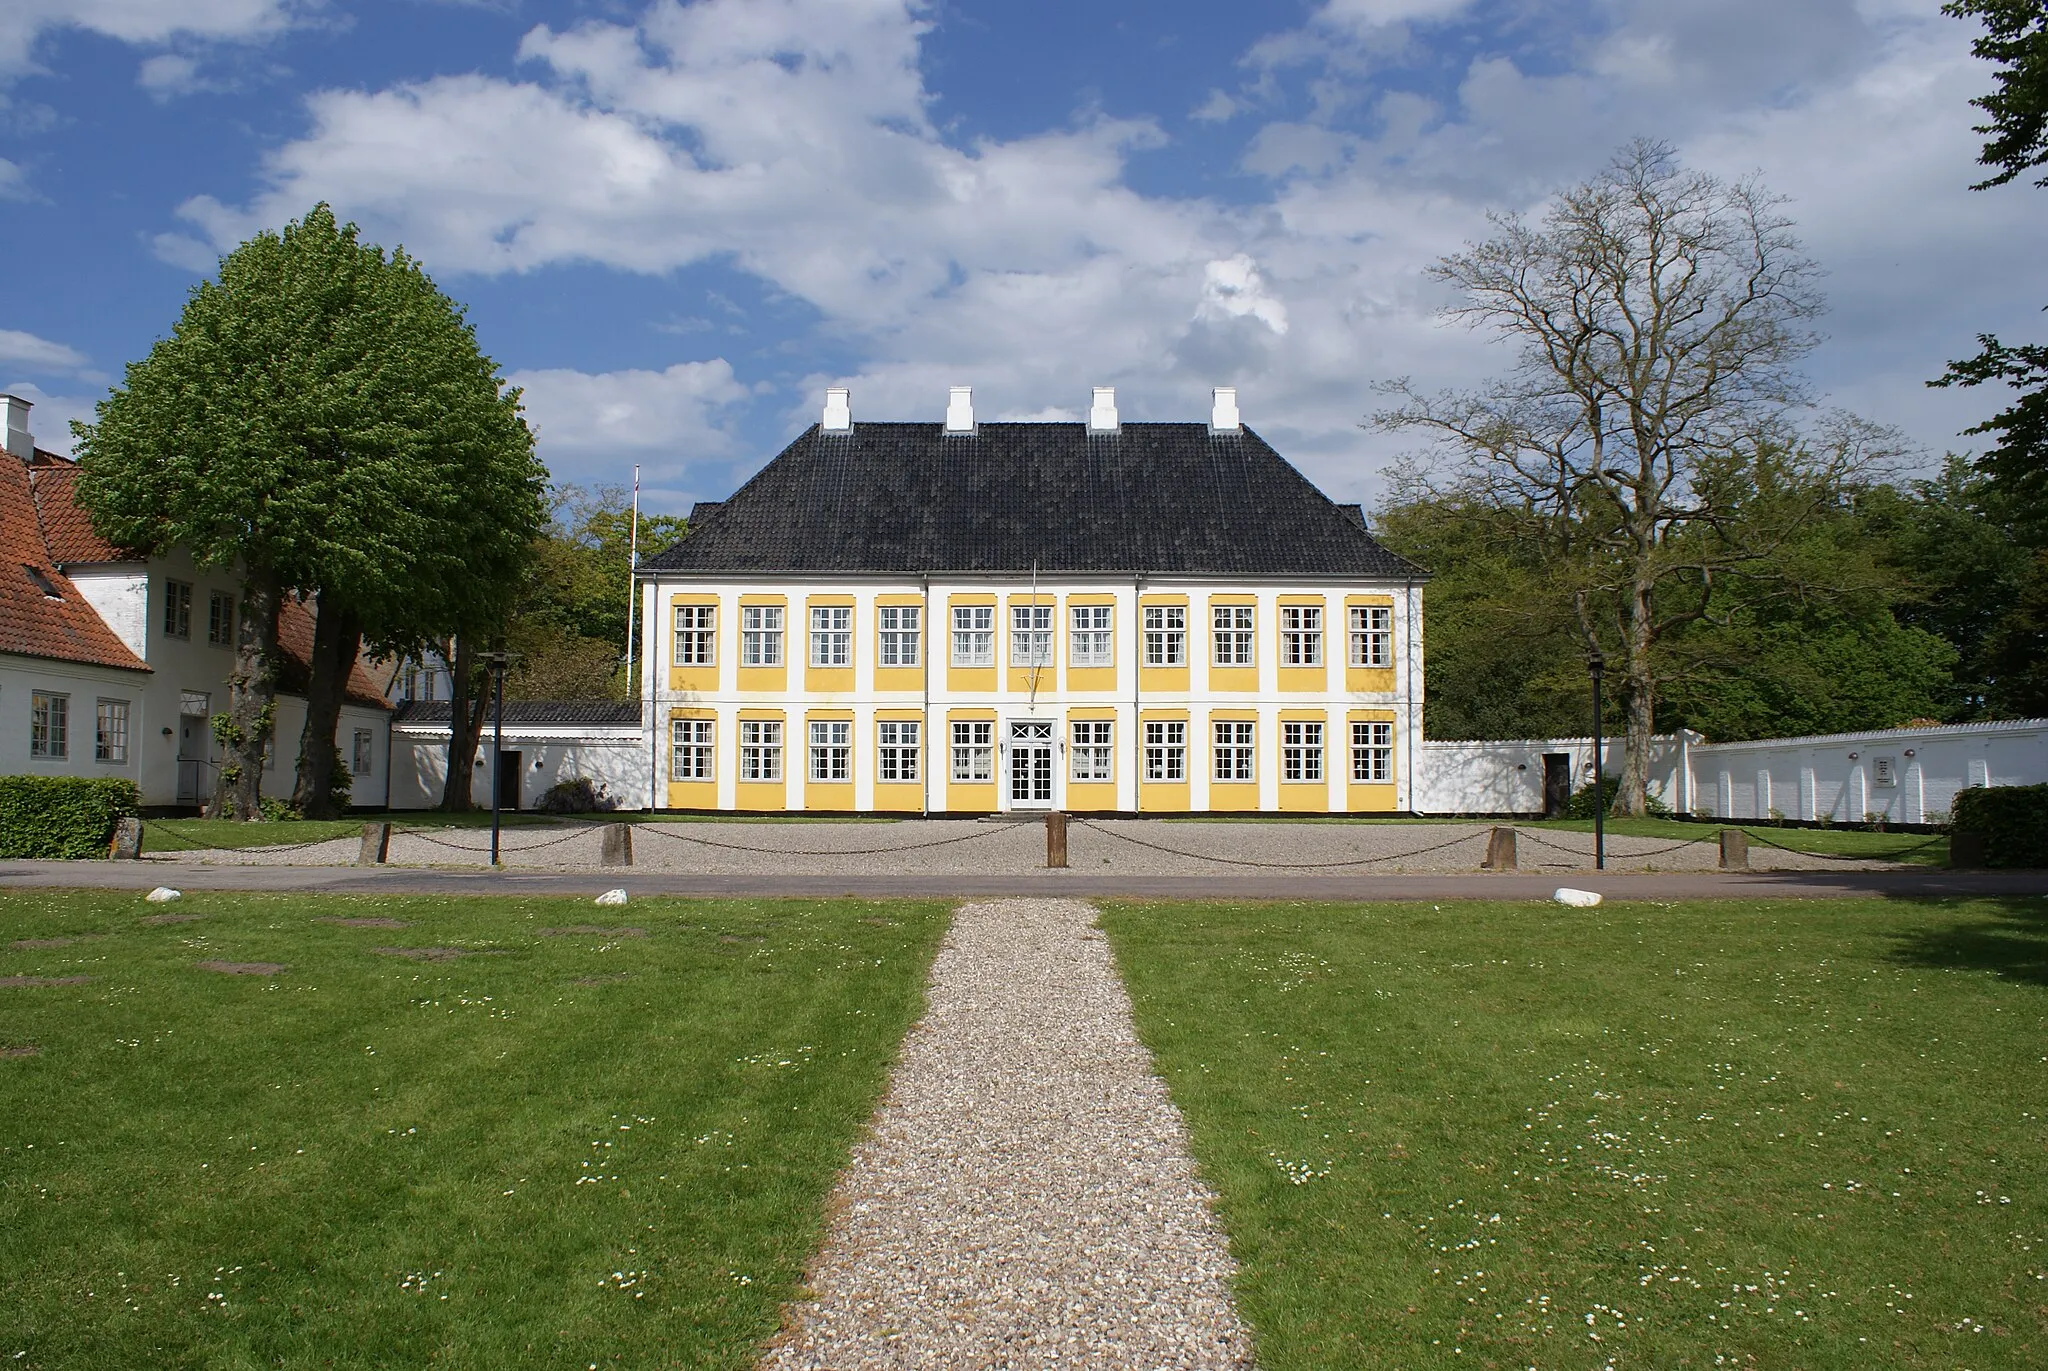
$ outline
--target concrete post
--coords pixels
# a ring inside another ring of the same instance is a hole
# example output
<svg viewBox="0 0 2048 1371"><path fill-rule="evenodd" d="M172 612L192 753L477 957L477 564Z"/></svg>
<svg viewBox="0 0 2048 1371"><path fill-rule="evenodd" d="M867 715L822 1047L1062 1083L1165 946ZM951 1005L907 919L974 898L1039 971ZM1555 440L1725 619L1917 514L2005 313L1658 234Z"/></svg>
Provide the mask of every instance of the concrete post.
<svg viewBox="0 0 2048 1371"><path fill-rule="evenodd" d="M357 864L363 866L384 864L387 860L392 825L387 822L373 822L364 824Z"/></svg>
<svg viewBox="0 0 2048 1371"><path fill-rule="evenodd" d="M109 846L109 857L115 860L136 860L140 858L143 833L143 821L138 818L128 817L117 821Z"/></svg>
<svg viewBox="0 0 2048 1371"><path fill-rule="evenodd" d="M1747 832L1738 828L1725 828L1719 831L1719 868L1725 870L1746 870L1749 865L1749 842Z"/></svg>
<svg viewBox="0 0 2048 1371"><path fill-rule="evenodd" d="M1511 827L1496 826L1490 831L1487 854L1482 869L1500 871L1514 871L1518 869L1516 830Z"/></svg>
<svg viewBox="0 0 2048 1371"><path fill-rule="evenodd" d="M1046 867L1052 869L1063 869L1068 866L1067 817L1066 813L1054 811L1046 814L1046 838L1047 848Z"/></svg>
<svg viewBox="0 0 2048 1371"><path fill-rule="evenodd" d="M601 866L633 866L632 843L632 824L620 822L605 826L602 837Z"/></svg>

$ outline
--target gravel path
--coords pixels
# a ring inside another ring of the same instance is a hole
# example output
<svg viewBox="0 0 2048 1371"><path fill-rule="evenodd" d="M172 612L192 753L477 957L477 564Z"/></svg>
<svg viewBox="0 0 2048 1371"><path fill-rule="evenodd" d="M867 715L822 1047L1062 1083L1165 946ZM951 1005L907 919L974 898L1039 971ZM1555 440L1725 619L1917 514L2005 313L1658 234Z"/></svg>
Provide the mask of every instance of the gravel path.
<svg viewBox="0 0 2048 1371"><path fill-rule="evenodd" d="M963 906L933 967L927 1013L910 1034L870 1136L858 1146L835 1196L836 1220L810 1276L811 1299L788 1309L784 1332L762 1361L763 1371L870 1371L874 1368L1250 1368L1250 1339L1230 1304L1233 1267L1189 1155L1180 1118L1135 1036L1130 1008L1090 906L1069 900L1019 899Z"/></svg>

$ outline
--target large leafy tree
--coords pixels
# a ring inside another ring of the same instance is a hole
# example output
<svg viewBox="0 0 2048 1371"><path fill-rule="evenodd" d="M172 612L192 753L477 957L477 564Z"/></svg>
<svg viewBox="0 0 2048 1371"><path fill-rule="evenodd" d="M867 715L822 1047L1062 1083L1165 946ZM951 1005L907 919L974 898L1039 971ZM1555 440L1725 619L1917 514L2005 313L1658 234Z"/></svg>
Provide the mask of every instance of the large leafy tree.
<svg viewBox="0 0 2048 1371"><path fill-rule="evenodd" d="M359 644L406 648L439 633L501 621L539 521L543 478L513 390L504 387L460 314L410 258L364 244L323 205L278 233L261 233L222 260L218 279L195 287L176 326L99 406L95 422L78 428L79 496L105 537L154 552L185 545L205 565L240 567L248 616L231 679L229 708L216 725L232 755L222 774L216 809L254 818L278 675L277 614L284 595L301 594L317 606L318 616L294 799L311 814L330 808L338 713Z"/></svg>

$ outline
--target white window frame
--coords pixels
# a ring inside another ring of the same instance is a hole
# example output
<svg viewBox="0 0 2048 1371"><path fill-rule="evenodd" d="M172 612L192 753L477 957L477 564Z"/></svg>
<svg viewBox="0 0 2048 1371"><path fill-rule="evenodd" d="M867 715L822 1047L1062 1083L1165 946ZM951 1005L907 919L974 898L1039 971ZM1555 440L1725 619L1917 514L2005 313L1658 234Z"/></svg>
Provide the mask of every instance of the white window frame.
<svg viewBox="0 0 2048 1371"><path fill-rule="evenodd" d="M68 760L68 743L69 695L61 692L33 691L31 695L31 714L30 757L43 760Z"/></svg>
<svg viewBox="0 0 2048 1371"><path fill-rule="evenodd" d="M1392 781L1393 724L1385 721L1352 722L1351 779L1356 782L1381 783Z"/></svg>
<svg viewBox="0 0 2048 1371"><path fill-rule="evenodd" d="M1222 667L1255 667L1257 663L1256 653L1256 606L1245 604L1212 605L1213 666Z"/></svg>
<svg viewBox="0 0 2048 1371"><path fill-rule="evenodd" d="M1282 734L1281 781L1288 783L1314 784L1324 782L1324 723L1315 721L1283 721L1281 725Z"/></svg>
<svg viewBox="0 0 2048 1371"><path fill-rule="evenodd" d="M952 607L951 664L956 667L994 667L994 604L958 605Z"/></svg>
<svg viewBox="0 0 2048 1371"><path fill-rule="evenodd" d="M1384 668L1392 665L1391 640L1391 608L1387 606L1352 606L1348 608L1349 666L1361 668Z"/></svg>
<svg viewBox="0 0 2048 1371"><path fill-rule="evenodd" d="M130 717L130 700L103 698L96 700L95 719L95 761L112 765L125 765L128 760Z"/></svg>
<svg viewBox="0 0 2048 1371"><path fill-rule="evenodd" d="M1311 668L1323 666L1323 607L1311 605L1283 605L1279 607L1281 651L1280 665L1284 667Z"/></svg>
<svg viewBox="0 0 2048 1371"><path fill-rule="evenodd" d="M1089 784L1114 780L1114 763L1113 720L1078 720L1070 723L1070 780Z"/></svg>
<svg viewBox="0 0 2048 1371"><path fill-rule="evenodd" d="M783 641L784 623L784 607L777 605L741 605L741 666L775 668L784 665Z"/></svg>
<svg viewBox="0 0 2048 1371"><path fill-rule="evenodd" d="M1011 667L1024 669L1049 667L1054 664L1053 649L1055 605L1011 605L1010 661Z"/></svg>
<svg viewBox="0 0 2048 1371"><path fill-rule="evenodd" d="M852 665L853 608L849 606L812 606L809 612L809 665L820 668L846 668Z"/></svg>
<svg viewBox="0 0 2048 1371"><path fill-rule="evenodd" d="M676 718L671 721L671 780L677 782L715 780L715 750L716 720L707 718Z"/></svg>
<svg viewBox="0 0 2048 1371"><path fill-rule="evenodd" d="M235 647L235 596L229 592L213 591L209 593L208 642L213 645Z"/></svg>
<svg viewBox="0 0 2048 1371"><path fill-rule="evenodd" d="M167 578L163 583L165 594L163 632L165 637L189 642L191 635L191 612L194 587L191 583Z"/></svg>
<svg viewBox="0 0 2048 1371"><path fill-rule="evenodd" d="M1072 605L1070 609L1070 641L1069 668L1109 667L1114 665L1114 605Z"/></svg>
<svg viewBox="0 0 2048 1371"><path fill-rule="evenodd" d="M1213 756L1213 780L1225 784L1242 784L1256 781L1256 722L1251 720L1212 720Z"/></svg>
<svg viewBox="0 0 2048 1371"><path fill-rule="evenodd" d="M894 668L902 667L915 668L921 663L921 606L878 606L878 666Z"/></svg>
<svg viewBox="0 0 2048 1371"><path fill-rule="evenodd" d="M852 753L851 720L815 720L808 723L809 757L808 779L812 782L825 784L850 783L852 779L851 757Z"/></svg>
<svg viewBox="0 0 2048 1371"><path fill-rule="evenodd" d="M704 603L682 603L673 606L674 637L673 665L680 667L703 667L716 665L716 605Z"/></svg>
<svg viewBox="0 0 2048 1371"><path fill-rule="evenodd" d="M352 743L350 773L353 777L370 776L374 765L374 732L370 729L358 728L352 730Z"/></svg>
<svg viewBox="0 0 2048 1371"><path fill-rule="evenodd" d="M1186 755L1187 722L1178 720L1145 721L1144 779L1149 782L1181 783L1187 780Z"/></svg>
<svg viewBox="0 0 2048 1371"><path fill-rule="evenodd" d="M1185 644L1186 636L1186 607L1179 605L1155 605L1143 607L1144 638L1144 665L1151 667L1184 667L1187 663Z"/></svg>
<svg viewBox="0 0 2048 1371"><path fill-rule="evenodd" d="M919 721L877 720L877 783L907 784L920 782L921 725Z"/></svg>
<svg viewBox="0 0 2048 1371"><path fill-rule="evenodd" d="M992 783L994 779L994 721L953 721L951 725L951 778L954 782L975 784Z"/></svg>
<svg viewBox="0 0 2048 1371"><path fill-rule="evenodd" d="M783 720L741 719L738 781L773 783L783 781Z"/></svg>

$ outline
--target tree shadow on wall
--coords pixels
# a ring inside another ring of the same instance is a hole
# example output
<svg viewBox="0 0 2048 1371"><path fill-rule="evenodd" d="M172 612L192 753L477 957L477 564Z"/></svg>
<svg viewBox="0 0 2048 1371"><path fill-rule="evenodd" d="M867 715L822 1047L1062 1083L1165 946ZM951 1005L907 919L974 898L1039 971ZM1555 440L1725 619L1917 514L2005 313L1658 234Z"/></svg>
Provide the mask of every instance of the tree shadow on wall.
<svg viewBox="0 0 2048 1371"><path fill-rule="evenodd" d="M1902 936L1892 952L1892 960L1911 966L1956 970L1989 971L2011 981L2048 986L2048 896L2016 896L1976 899L1957 912L1963 916L1947 927L1929 927Z"/></svg>

